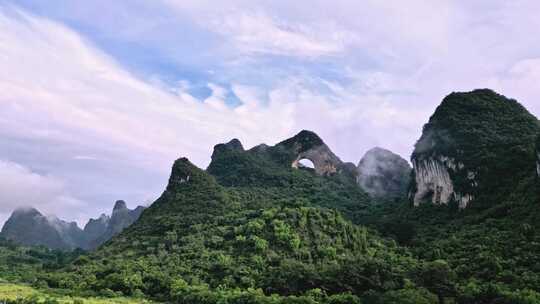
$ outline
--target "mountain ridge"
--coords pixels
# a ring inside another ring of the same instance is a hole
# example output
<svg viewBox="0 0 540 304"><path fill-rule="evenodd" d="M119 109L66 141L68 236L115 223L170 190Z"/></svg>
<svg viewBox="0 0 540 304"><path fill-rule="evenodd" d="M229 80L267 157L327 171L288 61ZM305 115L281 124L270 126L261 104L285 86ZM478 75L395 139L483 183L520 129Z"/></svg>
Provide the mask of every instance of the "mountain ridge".
<svg viewBox="0 0 540 304"><path fill-rule="evenodd" d="M122 231L125 228L133 223L140 215L144 209L141 205L132 210L128 209L124 201L116 201L111 217L103 214L97 219L90 218L83 230L74 222L66 222L53 215L44 215L36 209L32 207L24 207L15 209L10 217L3 226L0 232L0 236L20 244L28 246L45 246L53 249L68 250L73 250L77 248L92 250Z"/></svg>

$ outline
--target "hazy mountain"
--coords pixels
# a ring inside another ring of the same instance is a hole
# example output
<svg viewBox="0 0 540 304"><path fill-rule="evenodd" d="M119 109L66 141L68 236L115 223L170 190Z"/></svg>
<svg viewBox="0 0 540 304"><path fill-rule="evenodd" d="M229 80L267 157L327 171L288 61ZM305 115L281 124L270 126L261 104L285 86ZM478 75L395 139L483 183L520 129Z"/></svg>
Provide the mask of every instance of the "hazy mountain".
<svg viewBox="0 0 540 304"><path fill-rule="evenodd" d="M68 223L52 216L44 216L37 210L33 208L22 208L14 211L11 216L4 225L0 234L4 238L11 240L24 245L42 245L50 248L57 249L70 250L75 248L84 246L84 240L83 231L79 228L75 222Z"/></svg>
<svg viewBox="0 0 540 304"><path fill-rule="evenodd" d="M111 217L103 214L97 219L92 219L85 225L84 230L80 229L74 221L69 223L52 216L44 216L39 211L34 208L23 208L15 210L3 226L0 236L23 245L41 245L53 249L72 250L76 248L89 249L94 249L98 246L107 241L137 220L145 207L140 206L133 210L128 209L124 201L116 201Z"/></svg>
<svg viewBox="0 0 540 304"><path fill-rule="evenodd" d="M412 169L408 162L398 155L388 150L376 147L370 150L363 156L358 165L358 184L367 192L372 196L376 198L397 198L406 196L410 181L410 177Z"/></svg>
<svg viewBox="0 0 540 304"><path fill-rule="evenodd" d="M126 203L120 199L114 205L112 213L110 217L103 215L97 219L91 219L85 227L84 231L87 235L87 247L92 250L121 232L121 231L132 224L139 218L145 207L139 206L132 210L128 209Z"/></svg>

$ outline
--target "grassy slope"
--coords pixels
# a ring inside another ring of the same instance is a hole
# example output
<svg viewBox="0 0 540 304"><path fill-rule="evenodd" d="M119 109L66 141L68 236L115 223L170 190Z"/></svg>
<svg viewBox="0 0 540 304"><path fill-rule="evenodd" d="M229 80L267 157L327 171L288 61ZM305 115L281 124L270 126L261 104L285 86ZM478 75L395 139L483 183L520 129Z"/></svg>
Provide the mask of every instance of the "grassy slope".
<svg viewBox="0 0 540 304"><path fill-rule="evenodd" d="M8 300L9 301L13 301L19 299L24 299L33 298L42 303L46 299L54 299L63 304L74 303L75 300L81 300L87 304L131 304L152 303L147 300L127 298L125 297L108 298L90 297L74 297L61 294L52 290L45 291L36 289L27 285L8 283L0 281L0 302Z"/></svg>

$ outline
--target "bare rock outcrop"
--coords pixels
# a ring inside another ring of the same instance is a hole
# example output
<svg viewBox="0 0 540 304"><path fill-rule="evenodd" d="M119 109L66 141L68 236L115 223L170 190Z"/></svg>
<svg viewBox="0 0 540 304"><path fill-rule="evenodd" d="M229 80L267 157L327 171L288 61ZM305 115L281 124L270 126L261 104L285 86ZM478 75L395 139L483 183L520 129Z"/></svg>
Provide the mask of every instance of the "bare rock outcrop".
<svg viewBox="0 0 540 304"><path fill-rule="evenodd" d="M304 159L310 160L314 165L314 169L317 174L323 176L333 175L337 173L349 173L355 175L356 173L354 169L350 172L354 165L351 166L347 163L342 162L323 141L318 135L311 131L303 130L295 136L276 145L276 147L285 149L291 152L294 157L290 165L294 168L299 168L299 162Z"/></svg>
<svg viewBox="0 0 540 304"><path fill-rule="evenodd" d="M413 159L413 165L415 176L415 182L416 188L412 198L415 206L417 206L423 202L428 201L436 205L447 204L452 201L457 202L460 208L465 208L474 197L471 193L460 193L455 187L451 176L464 169L464 164L460 163L456 164L454 159L443 156L438 156L425 159ZM471 187L477 187L474 171L467 174Z"/></svg>
<svg viewBox="0 0 540 304"><path fill-rule="evenodd" d="M357 181L361 188L373 197L380 198L392 198L405 197L410 181L411 171L411 167L407 161L398 155L388 150L377 147L370 150L363 156L358 165L358 174Z"/></svg>

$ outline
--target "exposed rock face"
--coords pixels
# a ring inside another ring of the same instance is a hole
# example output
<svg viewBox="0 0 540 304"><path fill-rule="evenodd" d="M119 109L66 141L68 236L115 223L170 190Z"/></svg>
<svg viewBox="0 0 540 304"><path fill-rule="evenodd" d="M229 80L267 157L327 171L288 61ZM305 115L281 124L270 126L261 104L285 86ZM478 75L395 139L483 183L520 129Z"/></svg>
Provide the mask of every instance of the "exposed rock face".
<svg viewBox="0 0 540 304"><path fill-rule="evenodd" d="M408 187L410 182L411 170L409 163L398 155L384 149L376 147L368 151L363 157L359 163L358 168L358 175L357 180L359 185L368 193L373 197L382 198L394 198L406 196Z"/></svg>
<svg viewBox="0 0 540 304"><path fill-rule="evenodd" d="M84 231L86 235L87 239L85 248L90 249L96 248L124 230L137 220L145 209L144 207L140 206L132 210L128 209L124 200L120 200L115 203L111 216L109 217L103 214L99 219L91 219L85 227Z"/></svg>
<svg viewBox="0 0 540 304"><path fill-rule="evenodd" d="M494 202L499 201L515 187L521 176L534 173L534 145L531 144L538 133L538 120L517 102L487 89L483 89L465 93L453 93L447 96L424 127L422 135L416 144L411 160L414 168L414 178L410 194L415 206L427 202L438 204L456 203L460 208L465 208L474 202L477 207L485 207Z"/></svg>
<svg viewBox="0 0 540 304"><path fill-rule="evenodd" d="M2 229L1 235L7 239L11 240L24 245L40 245L55 249L67 250L71 250L78 247L82 247L83 232L74 222L70 223L61 220L55 217L48 217L43 215L37 210L33 208L22 208L14 211L12 215L4 225Z"/></svg>
<svg viewBox="0 0 540 304"><path fill-rule="evenodd" d="M413 165L415 172L415 176L416 192L413 197L414 205L418 206L421 202L430 201L434 204L447 204L452 201L457 201L459 208L465 208L472 199L474 198L472 194L463 194L454 189L454 184L449 173L455 174L464 168L463 164L459 163L457 168L453 159L442 156L436 158L420 159L413 160ZM476 187L475 174L471 171L468 175L471 187Z"/></svg>
<svg viewBox="0 0 540 304"><path fill-rule="evenodd" d="M278 148L282 147L292 152L294 156L291 166L294 168L299 168L299 162L303 159L309 159L314 165L315 172L319 175L330 175L345 171L349 171L352 167L342 162L330 149L322 140L318 135L310 131L303 130L295 136L276 145Z"/></svg>

